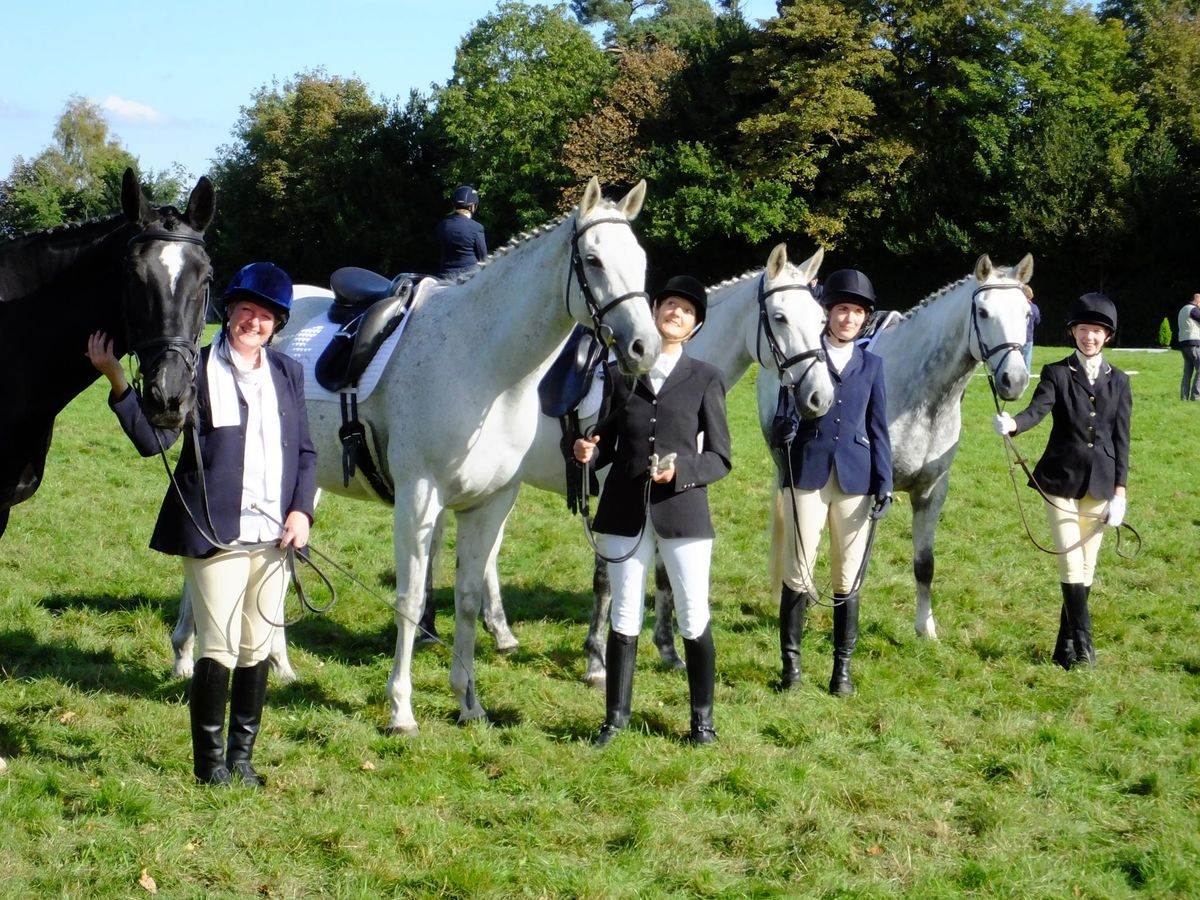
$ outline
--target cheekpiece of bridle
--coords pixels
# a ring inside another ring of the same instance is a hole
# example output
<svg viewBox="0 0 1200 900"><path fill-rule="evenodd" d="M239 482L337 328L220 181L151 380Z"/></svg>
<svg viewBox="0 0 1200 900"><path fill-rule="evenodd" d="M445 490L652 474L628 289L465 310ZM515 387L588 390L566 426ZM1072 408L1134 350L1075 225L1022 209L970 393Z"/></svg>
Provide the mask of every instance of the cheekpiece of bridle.
<svg viewBox="0 0 1200 900"><path fill-rule="evenodd" d="M1023 343L1008 342L999 344L990 348L984 343L978 321L977 297L983 292L993 290L1021 290L1022 286L1018 284L1005 284L993 285L981 284L971 294L971 325L980 353L980 362L985 364L989 386L997 412L1001 410L999 393L996 388L993 369L989 362L992 356L1001 353L1006 354L1014 352L1021 353L1023 349Z"/></svg>
<svg viewBox="0 0 1200 900"><path fill-rule="evenodd" d="M619 356L623 355L620 346L614 346L614 337L612 329L602 321L604 316L622 303L635 298L649 299L649 294L644 291L633 291L616 297L603 305L598 301L587 278L586 269L579 251L579 240L586 231L599 224L621 224L633 228L625 217L606 217L595 219L580 227L577 222L573 224L571 247L571 270L578 285L593 323L593 331L606 347L616 350ZM570 287L568 283L564 298L568 314L570 314Z"/></svg>
<svg viewBox="0 0 1200 900"><path fill-rule="evenodd" d="M203 329L199 329L194 338L177 335L171 335L138 340L128 324L128 304L125 304L126 316L126 329L131 341L131 350L137 357L140 369L144 370L150 368L169 352L175 352L182 356L189 375L194 376ZM162 228L147 228L130 238L127 245L130 250L137 244L157 241L192 244L203 248L207 245L201 236L170 231ZM205 281L204 289L205 295L201 310L206 310L208 306L209 281Z"/></svg>
<svg viewBox="0 0 1200 900"><path fill-rule="evenodd" d="M765 365L761 353L761 342L764 336L781 377L796 363L811 359L810 367L826 360L826 354L823 346L819 345L815 348L803 351L790 357L785 356L773 332L766 304L767 298L773 294L791 290L808 290L806 285L794 283L775 286L769 290L766 289L766 273L760 279L757 299L759 311L759 330L756 339L756 357L760 365ZM799 379L793 379L793 384Z"/></svg>

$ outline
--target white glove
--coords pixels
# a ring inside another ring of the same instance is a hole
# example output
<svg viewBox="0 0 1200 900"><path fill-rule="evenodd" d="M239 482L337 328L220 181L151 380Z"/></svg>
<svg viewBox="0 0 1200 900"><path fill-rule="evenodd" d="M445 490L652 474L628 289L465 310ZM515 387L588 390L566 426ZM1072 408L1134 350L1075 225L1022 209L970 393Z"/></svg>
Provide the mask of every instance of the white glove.
<svg viewBox="0 0 1200 900"><path fill-rule="evenodd" d="M1126 510L1127 502L1125 496L1114 496L1109 502L1105 520L1106 524L1113 527L1117 527L1122 524Z"/></svg>
<svg viewBox="0 0 1200 900"><path fill-rule="evenodd" d="M1015 421L1008 412L1000 412L994 418L993 427L998 435L1003 436L1015 433L1016 429Z"/></svg>

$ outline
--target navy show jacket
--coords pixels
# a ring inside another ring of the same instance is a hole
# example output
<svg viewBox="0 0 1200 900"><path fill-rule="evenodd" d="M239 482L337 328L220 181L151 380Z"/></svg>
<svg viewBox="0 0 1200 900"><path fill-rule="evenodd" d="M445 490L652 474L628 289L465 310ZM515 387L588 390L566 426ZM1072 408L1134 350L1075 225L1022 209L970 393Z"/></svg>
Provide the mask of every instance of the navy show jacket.
<svg viewBox="0 0 1200 900"><path fill-rule="evenodd" d="M442 274L450 274L473 267L487 256L485 233L483 226L472 218L459 213L451 213L438 222L436 233L440 250Z"/></svg>
<svg viewBox="0 0 1200 900"><path fill-rule="evenodd" d="M239 535L246 435L247 406L239 391L240 425L213 428L207 382L206 365L212 346L203 347L197 369L197 393L195 413L205 487L215 535L221 542L230 543ZM280 503L284 516L298 510L313 519L316 489L316 452L309 433L308 419L304 404L303 371L301 365L285 355L267 349L266 362L270 368L279 407L283 465ZM178 491L168 486L150 543L151 548L170 555L200 558L214 554L219 549L202 536L189 517L188 510L207 529L192 429L188 429L174 475L188 507L182 507ZM145 417L138 394L131 388L110 404L129 438L143 457L152 455L173 445L181 433L177 430L157 428Z"/></svg>
<svg viewBox="0 0 1200 900"><path fill-rule="evenodd" d="M720 372L710 364L689 358L685 351L656 395L644 376L630 385L611 362L605 374L607 384L612 385L612 418L595 432L600 438L594 462L597 468L613 462L603 487L593 529L599 533L626 536L636 536L645 521L645 499L650 454L677 453L674 479L666 484L650 483L649 509L654 531L662 538L714 538L714 532L709 511L706 486L725 476L731 469L731 442L726 418L725 389ZM697 435L704 432L703 451L697 451Z"/></svg>
<svg viewBox="0 0 1200 900"><path fill-rule="evenodd" d="M1078 499L1088 494L1099 500L1113 498L1116 486L1125 486L1128 475L1131 393L1128 375L1104 361L1095 383L1090 385L1081 365L1073 353L1066 358L1043 367L1040 380L1027 408L1013 417L1019 434L1033 428L1049 413L1053 414L1051 430L1045 450L1033 471L1029 484L1051 496Z"/></svg>
<svg viewBox="0 0 1200 900"><path fill-rule="evenodd" d="M804 490L819 490L827 484L831 475L835 473L841 490L848 495L880 495L892 492L893 481L891 449L886 414L887 405L882 358L855 345L850 359L839 374L827 360L834 387L834 402L827 414L814 419L800 420L796 436L791 446L791 487ZM781 483L788 487L788 471L783 471Z"/></svg>

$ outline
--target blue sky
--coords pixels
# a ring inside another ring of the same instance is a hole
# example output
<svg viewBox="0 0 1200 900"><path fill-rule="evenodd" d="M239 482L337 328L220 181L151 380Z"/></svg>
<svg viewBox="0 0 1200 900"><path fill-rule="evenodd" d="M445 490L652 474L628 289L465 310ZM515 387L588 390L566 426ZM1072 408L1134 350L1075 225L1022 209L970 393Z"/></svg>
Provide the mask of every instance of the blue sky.
<svg viewBox="0 0 1200 900"><path fill-rule="evenodd" d="M473 24L496 8L496 0L293 0L286 4L269 0L205 0L194 2L129 0L123 4L78 0L30 0L3 4L4 51L0 54L0 179L9 175L14 157L32 158L52 143L53 128L71 96L77 94L101 104L113 135L148 169L161 170L179 162L192 177L204 173L221 145L229 143L240 111L259 87L287 81L299 72L323 67L327 74L361 78L376 98L406 98L411 88L424 91L450 77L456 46ZM745 0L742 10L750 21L775 15L775 0Z"/></svg>

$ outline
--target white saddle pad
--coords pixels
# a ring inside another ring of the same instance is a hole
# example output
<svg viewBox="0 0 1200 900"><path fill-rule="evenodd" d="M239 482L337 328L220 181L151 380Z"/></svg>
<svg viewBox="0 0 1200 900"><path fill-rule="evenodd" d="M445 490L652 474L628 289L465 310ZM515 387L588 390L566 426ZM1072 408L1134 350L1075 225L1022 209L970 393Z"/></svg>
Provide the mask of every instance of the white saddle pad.
<svg viewBox="0 0 1200 900"><path fill-rule="evenodd" d="M326 390L317 380L315 370L318 359L342 326L330 321L327 314L323 313L308 321L288 345L287 354L302 365L304 372L306 400L338 401L339 394ZM349 387L342 393L356 393L359 401L367 399L378 384L379 380L417 307L422 295L432 280L426 279L419 283L407 313L395 330L383 343L364 371L356 388Z"/></svg>

